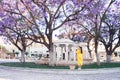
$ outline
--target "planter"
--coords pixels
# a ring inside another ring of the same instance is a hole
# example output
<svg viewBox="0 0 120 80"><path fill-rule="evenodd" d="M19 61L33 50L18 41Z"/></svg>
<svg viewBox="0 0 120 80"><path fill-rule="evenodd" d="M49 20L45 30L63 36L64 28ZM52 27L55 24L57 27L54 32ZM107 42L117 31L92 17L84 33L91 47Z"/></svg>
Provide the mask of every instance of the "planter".
<svg viewBox="0 0 120 80"><path fill-rule="evenodd" d="M69 65L70 70L74 70L75 69L75 65Z"/></svg>

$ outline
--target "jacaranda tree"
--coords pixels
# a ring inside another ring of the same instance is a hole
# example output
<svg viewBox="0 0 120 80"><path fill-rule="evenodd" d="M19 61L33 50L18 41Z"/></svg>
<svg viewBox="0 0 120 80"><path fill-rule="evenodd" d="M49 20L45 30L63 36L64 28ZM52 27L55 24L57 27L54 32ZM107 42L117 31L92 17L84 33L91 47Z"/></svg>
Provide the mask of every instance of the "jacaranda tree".
<svg viewBox="0 0 120 80"><path fill-rule="evenodd" d="M106 53L107 57L106 55L107 62L110 62L111 61L111 57L112 53L115 53L113 52L117 49L116 48L120 47L120 11L119 13L120 7L120 0L116 0L112 5L113 6L109 7L104 16L101 27L101 31L99 40L102 42L105 47Z"/></svg>
<svg viewBox="0 0 120 80"><path fill-rule="evenodd" d="M100 0L96 1L95 5L94 3L93 5L95 6L88 8L88 11L91 13L88 13L85 15L86 17L92 24L93 25L91 29L93 29L93 34L91 35L92 37L90 38L94 38L95 50L96 57L98 65L100 65L100 58L98 52L98 47L100 35L101 31L102 23L106 13L109 8L109 7L116 1L112 0L106 1Z"/></svg>
<svg viewBox="0 0 120 80"><path fill-rule="evenodd" d="M12 8L12 6L4 5L2 2L0 6L1 6L0 10L1 8L0 17L0 35L1 35L7 38L8 42L9 41L21 51L21 57L20 61L23 62L25 62L25 57L24 57L26 50L27 47L31 44L32 44L32 41L29 40L29 43L28 40L26 33L28 29L27 28L25 24L23 19L19 16L12 13L7 12L4 10L11 8Z"/></svg>
<svg viewBox="0 0 120 80"><path fill-rule="evenodd" d="M6 8L4 8L5 13L11 13L17 15L18 15L26 22L26 26L27 24L29 29L27 36L30 40L34 40L33 41L38 43L43 44L49 49L50 55L50 65L54 65L53 48L53 42L52 44L53 38L53 32L63 26L64 24L77 19L79 18L78 14L82 12L88 3L89 5L89 3L94 0L16 0L11 2L3 0L5 6L3 7L10 6Z"/></svg>
<svg viewBox="0 0 120 80"><path fill-rule="evenodd" d="M95 6L88 7L88 11L90 11L86 13L82 13L86 15L83 18L84 21L88 21L85 23L88 24L88 28L84 27L88 30L89 36L89 37L94 39L95 47L95 51L97 59L98 65L100 65L100 61L98 51L97 52L98 48L97 49L98 45L99 41L100 41L104 44L106 51L106 52L108 56L112 54L117 47L119 47L119 36L115 36L119 34L119 31L116 32L117 29L118 31L119 29L119 25L118 27L119 21L119 19L118 21L116 17L116 20L112 18L110 17L112 17L113 15L115 19L115 16L115 15L118 10L117 10L119 7L120 1L118 0L106 0L108 1L98 0L99 1L95 0L97 1L95 3L91 3ZM114 45L113 44L115 39L117 39L118 40L117 45L113 48ZM111 20L111 21L109 24L109 22L106 21L110 21L110 18ZM108 17L109 14L111 14L111 16ZM113 22L112 25L111 27L111 22ZM115 30L114 28L118 28ZM107 35L107 39L106 36L103 35ZM108 47L108 43L110 43L109 45ZM107 60L108 62L108 58L107 56ZM117 6L118 8L115 7ZM90 26L91 23L91 28ZM113 26L113 25L115 26L113 27L112 27ZM88 6L90 6L89 4ZM93 31L90 31L91 30Z"/></svg>
<svg viewBox="0 0 120 80"><path fill-rule="evenodd" d="M97 0L93 1L84 8L87 8L83 10L78 16L82 16L78 19L77 19L75 24L76 28L75 26L75 29L73 24L72 25L75 30L75 32L78 32L75 36L74 38L80 41L81 36L80 35L84 33L85 33L86 37L88 41L87 42L89 46L90 41L94 39L95 47L95 51L98 64L99 65L100 65L100 61L99 56L97 49L99 41L100 41L104 44L106 51L107 55L111 55L118 46L119 48L119 13L118 15L119 9L120 1L118 0L106 0L108 1L100 0ZM113 46L114 40L115 42L117 38L117 45L113 48L114 44ZM91 51L88 45L89 52ZM72 31L74 31L73 29L71 32L70 34L72 35ZM113 26L110 25L115 25ZM108 61L108 56L107 59ZM117 15L115 15L116 13ZM114 15L114 19L113 17Z"/></svg>

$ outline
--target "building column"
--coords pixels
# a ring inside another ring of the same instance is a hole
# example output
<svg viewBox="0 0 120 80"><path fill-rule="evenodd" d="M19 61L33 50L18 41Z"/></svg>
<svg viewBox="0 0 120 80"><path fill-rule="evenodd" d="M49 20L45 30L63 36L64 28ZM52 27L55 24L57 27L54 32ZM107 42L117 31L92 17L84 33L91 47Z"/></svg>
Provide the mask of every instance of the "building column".
<svg viewBox="0 0 120 80"><path fill-rule="evenodd" d="M78 49L74 46L72 49L74 54L74 60L72 61L76 61L76 49Z"/></svg>
<svg viewBox="0 0 120 80"><path fill-rule="evenodd" d="M68 45L67 43L65 47L66 47L65 59L67 62L68 60L69 55L68 57L69 50Z"/></svg>
<svg viewBox="0 0 120 80"><path fill-rule="evenodd" d="M56 44L56 60L59 61L61 60L61 49L58 44L57 46Z"/></svg>
<svg viewBox="0 0 120 80"><path fill-rule="evenodd" d="M53 47L53 57L56 63L56 44L54 44Z"/></svg>

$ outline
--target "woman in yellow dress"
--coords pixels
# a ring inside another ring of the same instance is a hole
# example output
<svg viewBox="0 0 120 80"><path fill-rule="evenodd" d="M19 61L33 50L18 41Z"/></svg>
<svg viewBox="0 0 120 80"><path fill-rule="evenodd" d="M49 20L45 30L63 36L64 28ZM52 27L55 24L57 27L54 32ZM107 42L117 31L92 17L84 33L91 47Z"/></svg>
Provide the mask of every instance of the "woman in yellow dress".
<svg viewBox="0 0 120 80"><path fill-rule="evenodd" d="M79 46L77 50L76 49L77 59L78 69L82 69L81 68L83 64L83 54L82 47Z"/></svg>

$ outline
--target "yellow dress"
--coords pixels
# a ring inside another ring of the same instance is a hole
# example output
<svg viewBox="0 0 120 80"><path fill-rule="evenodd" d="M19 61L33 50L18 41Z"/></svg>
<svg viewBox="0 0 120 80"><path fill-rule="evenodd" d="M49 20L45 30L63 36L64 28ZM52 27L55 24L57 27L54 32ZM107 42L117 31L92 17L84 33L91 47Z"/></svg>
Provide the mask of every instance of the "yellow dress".
<svg viewBox="0 0 120 80"><path fill-rule="evenodd" d="M78 49L76 50L77 58L77 64L82 66L83 64L83 54L82 54L80 49Z"/></svg>

